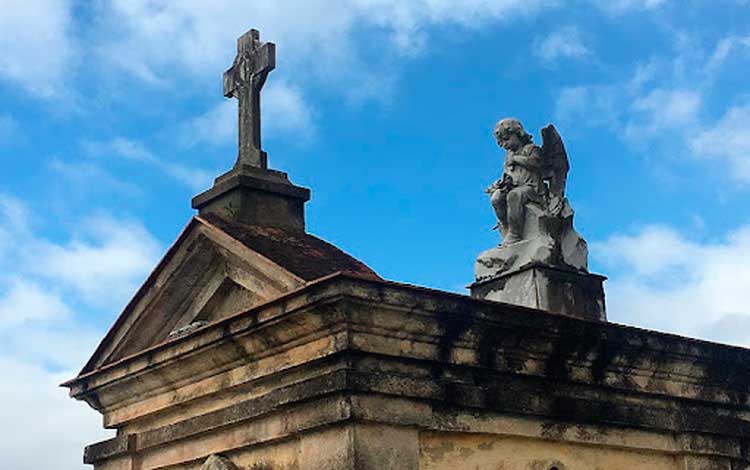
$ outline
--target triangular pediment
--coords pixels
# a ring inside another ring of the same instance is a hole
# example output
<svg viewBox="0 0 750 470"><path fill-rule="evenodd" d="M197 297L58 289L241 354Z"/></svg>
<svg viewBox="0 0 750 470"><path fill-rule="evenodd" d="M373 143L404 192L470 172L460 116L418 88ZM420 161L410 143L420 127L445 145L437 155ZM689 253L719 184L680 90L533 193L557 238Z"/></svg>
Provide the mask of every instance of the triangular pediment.
<svg viewBox="0 0 750 470"><path fill-rule="evenodd" d="M121 315L83 371L88 372L142 351L168 340L185 335L202 326L244 311L302 286L305 280L237 240L219 228L199 218L195 218L189 224Z"/></svg>

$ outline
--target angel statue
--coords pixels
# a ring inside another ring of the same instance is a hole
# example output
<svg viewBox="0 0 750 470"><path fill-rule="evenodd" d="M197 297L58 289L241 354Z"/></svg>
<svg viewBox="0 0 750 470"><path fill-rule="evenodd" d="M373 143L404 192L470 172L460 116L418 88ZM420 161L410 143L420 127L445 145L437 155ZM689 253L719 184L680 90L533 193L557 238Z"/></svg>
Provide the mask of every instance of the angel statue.
<svg viewBox="0 0 750 470"><path fill-rule="evenodd" d="M525 203L534 202L541 205L551 214L559 214L563 207L564 195L569 163L561 138L552 124L541 130L544 144L541 148L532 143L532 136L525 131L520 121L514 118L505 118L497 123L494 132L498 145L507 151L505 159L503 176L485 191L491 196L491 203L497 216L499 228L503 237L503 244L515 243L523 239Z"/></svg>
<svg viewBox="0 0 750 470"><path fill-rule="evenodd" d="M585 272L587 263L587 250L585 241L575 232L572 225L573 213L565 194L569 162L561 137L552 124L542 129L543 147L535 146L531 135L525 131L520 121L514 118L506 118L499 121L493 130L498 145L506 150L502 177L486 189L497 218L497 224L503 240L500 247L483 253L477 261L477 277L493 275L534 263L570 268Z"/></svg>

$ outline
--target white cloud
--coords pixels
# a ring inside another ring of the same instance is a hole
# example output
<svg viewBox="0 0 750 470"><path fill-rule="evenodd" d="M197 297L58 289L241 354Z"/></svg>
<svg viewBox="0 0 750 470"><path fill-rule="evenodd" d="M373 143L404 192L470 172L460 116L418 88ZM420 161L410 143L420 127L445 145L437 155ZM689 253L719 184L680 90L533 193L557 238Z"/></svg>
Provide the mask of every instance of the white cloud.
<svg viewBox="0 0 750 470"><path fill-rule="evenodd" d="M87 152L98 155L114 156L149 165L160 170L170 177L196 191L203 190L210 186L215 172L192 167L163 159L158 157L142 143L138 141L121 137L118 137L108 141L89 141L82 144Z"/></svg>
<svg viewBox="0 0 750 470"><path fill-rule="evenodd" d="M706 66L707 73L715 73L722 67L733 52L737 52L737 49L750 48L750 36L730 36L719 41Z"/></svg>
<svg viewBox="0 0 750 470"><path fill-rule="evenodd" d="M65 244L52 243L41 241L35 243L33 254L27 254L34 259L30 266L36 276L48 279L57 285L73 289L87 301L94 304L111 306L113 301L118 304L125 300L135 289L140 276L152 267L159 251L159 244L141 224L132 221L115 219L110 216L96 216L83 222L80 234Z"/></svg>
<svg viewBox="0 0 750 470"><path fill-rule="evenodd" d="M296 87L278 82L268 87L263 98L264 108L263 123L269 135L284 134L295 135L301 139L309 138L314 132L314 128L311 109L303 97L301 91Z"/></svg>
<svg viewBox="0 0 750 470"><path fill-rule="evenodd" d="M593 116L595 126L603 123L595 117L605 113L610 116L605 121L618 131L627 127L635 131L651 132L696 124L702 110L705 95L715 80L724 54L716 52L721 46L721 40L711 49L694 44L688 35L676 33L675 38L676 52L670 56L656 56L637 64L631 74L614 83L584 84L565 88L559 93L556 103L557 118L584 124Z"/></svg>
<svg viewBox="0 0 750 470"><path fill-rule="evenodd" d="M69 203L72 197L90 197L93 191L103 191L109 194L115 193L126 194L130 197L143 196L143 189L135 184L120 179L107 172L97 165L86 161L67 161L55 158L49 163L49 169L54 175L56 181L64 181L64 187L67 192L64 196Z"/></svg>
<svg viewBox="0 0 750 470"><path fill-rule="evenodd" d="M1 0L0 5L0 50L0 77L10 82L37 97L50 98L60 94L67 77L76 48L72 38L72 5L70 0L36 0L31 2L22 0Z"/></svg>
<svg viewBox="0 0 750 470"><path fill-rule="evenodd" d="M739 323L750 327L750 307L747 303L747 289L750 284L750 227L743 227L718 240L703 242L691 240L672 228L663 226L649 226L632 235L616 235L603 242L592 244L593 255L613 273L607 284L608 307L611 320L648 328L718 341L750 346L750 329L736 332L735 328Z"/></svg>
<svg viewBox="0 0 750 470"><path fill-rule="evenodd" d="M626 124L625 131L629 139L635 136L652 135L663 129L677 129L692 128L697 121L703 102L702 94L696 90L676 89L652 89L644 94L633 97L633 101L630 106L630 115Z"/></svg>
<svg viewBox="0 0 750 470"><path fill-rule="evenodd" d="M729 106L718 119L707 117L706 102L732 53L738 53L750 47L750 37L730 36L719 41L711 48L701 48L679 35L679 51L671 58L653 59L636 67L632 75L619 83L579 85L565 88L560 91L556 100L555 114L562 127L583 125L608 127L628 143L643 151L644 147L669 149L672 158L678 152L710 163L719 175L745 185L750 183L750 133L747 129L750 118L750 106L740 103Z"/></svg>
<svg viewBox="0 0 750 470"><path fill-rule="evenodd" d="M305 81L314 80L321 84L334 86L355 100L384 97L396 78L395 59L419 54L429 43L430 27L447 25L467 29L476 29L488 24L513 20L565 5L565 0L463 0L459 7L451 0L351 0L344 2L333 0L261 0L250 2L243 0L217 0L209 3L197 0L174 2L163 0L116 0L80 5L83 15L73 15L73 0L41 0L30 2L4 0L0 17L0 50L6 51L0 59L0 76L40 97L49 98L64 95L71 80L84 65L90 70L122 70L145 83L165 88L189 81L218 80L221 72L230 64L234 52L231 46L237 37L251 26L261 29L263 38L277 43L284 76L305 77ZM652 8L662 3L658 0L618 0L614 2L591 2L607 11L620 12L635 9ZM549 41L547 55L559 57L579 57L586 48L568 39L557 44ZM385 40L378 38L379 50L373 54L368 43L372 34L386 35ZM371 33L366 39L360 33L366 29ZM85 63L76 58L87 56Z"/></svg>
<svg viewBox="0 0 750 470"><path fill-rule="evenodd" d="M48 292L39 284L20 278L15 278L11 283L4 295L0 300L0 328L17 325L29 322L51 320L70 317L71 311L58 296Z"/></svg>
<svg viewBox="0 0 750 470"><path fill-rule="evenodd" d="M365 25L369 23L386 28L390 32L393 43L404 53L409 54L417 52L425 46L427 36L426 29L432 25L451 24L467 28L476 28L493 21L503 21L537 13L544 6L554 6L561 2L549 0L465 0L459 5L450 0L419 0L408 2L396 0L356 0L351 3L351 14Z"/></svg>
<svg viewBox="0 0 750 470"><path fill-rule="evenodd" d="M104 148L109 147L114 154L134 161L149 163L153 163L158 160L144 145L136 141L119 137L112 140L108 143L104 144Z"/></svg>
<svg viewBox="0 0 750 470"><path fill-rule="evenodd" d="M693 153L699 158L709 160L716 166L720 167L720 171L740 183L750 184L750 125L750 106L736 106L729 109L713 126L700 130L689 141Z"/></svg>
<svg viewBox="0 0 750 470"><path fill-rule="evenodd" d="M221 102L208 111L190 120L182 126L180 133L183 144L189 147L202 143L217 146L236 142L237 138L238 114L237 104L235 100L226 100Z"/></svg>
<svg viewBox="0 0 750 470"><path fill-rule="evenodd" d="M81 68L104 70L109 65L149 84L166 88L190 80L218 80L221 72L230 64L234 52L230 44L251 26L260 28L264 39L278 43L282 67L291 76L302 76L352 92L356 99L381 97L394 79L393 59L420 53L429 43L430 27L447 25L467 30L536 14L545 9L563 6L566 0L463 0L458 7L452 0L351 0L343 2L335 0L261 0L250 2L244 0L186 1L148 0L113 0L80 5L81 15L73 15L73 0L3 0L0 18L0 76L38 96L47 98L60 95ZM619 0L603 2L591 0L593 4L609 12L651 9L665 2L659 0ZM371 34L385 34L385 40L378 38L378 53L369 52ZM573 44L557 47L568 56L582 52ZM370 35L366 38L360 34L366 29ZM87 56L85 63L76 58Z"/></svg>
<svg viewBox="0 0 750 470"><path fill-rule="evenodd" d="M688 255L698 247L684 239L672 229L661 226L647 226L636 237L619 235L612 236L604 245L597 245L598 251L598 257L611 264L626 263L628 269L638 276L658 276L673 268L683 266Z"/></svg>
<svg viewBox="0 0 750 470"><path fill-rule="evenodd" d="M557 120L561 121L564 125L573 125L581 122L589 126L595 126L616 127L620 125L620 115L623 109L619 101L619 97L611 87L605 85L601 86L584 85L563 88L557 95L554 112Z"/></svg>
<svg viewBox="0 0 750 470"><path fill-rule="evenodd" d="M262 39L277 43L281 70L344 89L362 82L377 82L390 58L418 54L425 47L429 27L446 24L466 28L476 28L493 21L503 21L538 12L544 5L557 5L558 0L466 0L458 7L450 0L353 0L345 2L333 0L262 0L251 2L240 0L219 0L208 3L194 0L175 2L144 0L116 0L109 3L101 15L102 32L98 38L101 59L110 61L142 80L158 85L185 79L185 74L193 78L216 80L231 61L235 52L230 45L251 26L261 30ZM387 36L386 40L377 39L379 45L377 54L366 55L360 43L371 39L358 36L369 27L374 35L379 29ZM371 91L375 96L383 88Z"/></svg>
<svg viewBox="0 0 750 470"><path fill-rule="evenodd" d="M592 3L598 7L612 14L620 14L631 11L636 11L653 10L667 3L667 0L608 0L604 1L598 0L592 0Z"/></svg>
<svg viewBox="0 0 750 470"><path fill-rule="evenodd" d="M555 105L555 116L564 123L583 123L590 126L603 125L614 129L630 142L639 143L638 138L644 136L655 137L658 132L665 130L677 130L686 134L697 125L702 110L704 98L701 90L680 88L661 88L655 83L644 86L649 80L645 75L644 68L639 68L628 81L612 85L585 85L564 88L558 95Z"/></svg>
<svg viewBox="0 0 750 470"><path fill-rule="evenodd" d="M534 52L543 62L552 63L560 59L578 59L590 55L590 49L584 44L582 36L577 27L573 26L568 26L551 33L541 38L535 39Z"/></svg>
<svg viewBox="0 0 750 470"><path fill-rule="evenodd" d="M2 373L0 391L0 413L3 417L4 429L0 436L2 440L3 468L17 470L36 470L40 468L66 470L84 470L91 467L82 465L82 452L85 445L113 437L113 432L102 429L100 416L83 403L73 401L58 385L76 374L72 369L53 373L38 365L22 362L6 357L0 357L0 369ZM74 345L69 341L59 347L70 346L73 350L90 346L79 341Z"/></svg>
<svg viewBox="0 0 750 470"><path fill-rule="evenodd" d="M103 215L85 218L67 242L53 241L38 231L42 221L35 220L22 202L7 195L0 194L0 371L0 417L15 425L0 432L4 466L21 470L40 468L83 469L81 458L84 445L111 437L113 433L102 429L100 416L85 404L71 400L58 385L73 376L93 351L104 332L90 326L93 318L82 319L93 311L106 311L113 317L153 265L160 251L159 243L138 223Z"/></svg>
<svg viewBox="0 0 750 470"><path fill-rule="evenodd" d="M702 99L700 94L694 91L688 90L674 90L654 89L644 96L638 98L633 104L632 109L637 112L642 112L647 114L653 119L658 115L660 120L677 125L682 125L690 123L694 120L701 106Z"/></svg>
<svg viewBox="0 0 750 470"><path fill-rule="evenodd" d="M68 316L71 312L58 298L62 294L90 305L118 308L137 287L137 283L154 264L160 251L160 244L139 222L104 214L84 218L75 227L75 232L67 242L52 241L36 234L38 221L33 221L25 206L15 198L0 193L0 297L0 324L10 324L33 319L58 318ZM24 298L23 292L28 292L28 298Z"/></svg>
<svg viewBox="0 0 750 470"><path fill-rule="evenodd" d="M311 108L304 98L300 89L283 82L272 82L266 86L262 99L262 117L263 135L270 137L285 135L292 135L299 139L306 140L311 138L315 132ZM238 115L237 102L233 99L228 99L221 102L205 113L190 120L180 128L181 142L189 147L202 143L216 146L230 144L236 144L237 138Z"/></svg>
<svg viewBox="0 0 750 470"><path fill-rule="evenodd" d="M217 175L217 171L210 171L173 163L164 163L162 162L160 166L169 176L187 186L194 192L203 191L211 187L215 176Z"/></svg>
<svg viewBox="0 0 750 470"><path fill-rule="evenodd" d="M29 214L25 206L16 199L0 192L0 260L9 255L18 244L18 239L25 239L28 235Z"/></svg>

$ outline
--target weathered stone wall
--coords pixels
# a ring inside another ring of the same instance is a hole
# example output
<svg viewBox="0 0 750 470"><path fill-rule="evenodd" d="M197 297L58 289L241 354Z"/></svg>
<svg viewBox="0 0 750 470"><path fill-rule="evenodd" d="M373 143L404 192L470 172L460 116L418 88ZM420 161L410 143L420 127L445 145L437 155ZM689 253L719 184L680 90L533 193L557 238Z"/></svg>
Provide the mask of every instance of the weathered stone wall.
<svg viewBox="0 0 750 470"><path fill-rule="evenodd" d="M326 470L346 469L411 470L423 469L615 470L636 468L687 470L745 470L750 468L750 351L599 322L593 322L382 281L340 275L319 281L242 314L238 314L76 378L68 384L74 397L85 400L103 414L106 425L119 429L117 438L88 447L85 459L99 470L199 469L212 454L222 454L241 469Z"/></svg>
<svg viewBox="0 0 750 470"><path fill-rule="evenodd" d="M488 435L448 434L436 433L423 436L420 443L421 463L420 470L454 470L464 468L475 470L601 470L633 470L637 469L660 470L682 470L679 459L673 455L612 447L595 446L535 439Z"/></svg>

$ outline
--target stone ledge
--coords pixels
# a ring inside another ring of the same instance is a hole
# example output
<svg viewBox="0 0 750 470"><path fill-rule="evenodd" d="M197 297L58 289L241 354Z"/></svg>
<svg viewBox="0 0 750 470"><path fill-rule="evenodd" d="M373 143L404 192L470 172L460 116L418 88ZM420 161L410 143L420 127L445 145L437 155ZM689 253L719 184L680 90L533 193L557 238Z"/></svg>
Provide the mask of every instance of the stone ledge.
<svg viewBox="0 0 750 470"><path fill-rule="evenodd" d="M516 274L536 268L543 268L552 271L556 271L561 273L591 277L605 282L609 277L603 275L581 271L577 271L572 269L554 266L549 266L537 263L531 263L513 270L492 276L481 278L468 285L466 288L479 287L497 280L512 276Z"/></svg>
<svg viewBox="0 0 750 470"><path fill-rule="evenodd" d="M458 416L479 418L488 425L494 420L515 419L522 416L540 424L542 438L575 441L576 437L566 436L567 429L590 426L594 441L608 438L610 430L635 429L664 436L676 436L668 451L689 454L742 458L742 440L750 436L750 425L747 421L718 416L715 412L687 407L680 411L643 403L629 405L610 396L606 402L544 395L544 382L531 387L528 383L518 386L507 382L507 378L498 377L494 386L476 387L442 380L432 383L437 387L431 392L403 381L403 377L378 375L350 370L340 370L323 377L301 382L258 398L239 403L218 411L187 419L179 423L140 433L122 436L90 446L86 450L86 463L94 463L122 455L146 452L150 449L180 442L259 420L264 416L272 414L289 417L309 414L309 409L328 410L303 428L292 426L272 435L257 434L253 439L257 443L293 436L300 432L344 422L368 422L438 431L468 431L458 420ZM490 407L482 396L492 396ZM504 431L510 436L518 433Z"/></svg>
<svg viewBox="0 0 750 470"><path fill-rule="evenodd" d="M286 349L318 329L323 334L365 328L383 343L382 347L371 341L367 347L374 352L434 361L438 364L474 365L512 372L615 388L750 407L750 378L743 367L750 366L750 350L720 345L616 325L585 321L456 295L384 282L338 275L311 285L250 311L204 327L186 336L161 345L101 370L87 374L67 383L73 395L80 398L93 394L101 404L107 388L130 384L122 390L141 396L149 393L149 382L140 378L189 359L198 361L197 351L226 359L225 363L215 362L208 375L225 370L237 361L250 360L249 349L237 350L230 341L261 334L268 338L277 337L278 348ZM186 370L185 380L195 377L188 369L173 366L170 376L171 384L179 383L179 370ZM398 352L399 341L410 341L411 349ZM660 380L682 385L670 390L659 384ZM339 348L367 349L363 346L340 343ZM355 303L344 309L343 299ZM519 364L528 365L528 369L516 369Z"/></svg>
<svg viewBox="0 0 750 470"><path fill-rule="evenodd" d="M631 343L648 350L662 351L698 359L712 357L718 351L731 355L732 360L750 360L750 349L716 343L614 323L601 323L557 315L535 309L472 298L464 295L344 273L337 273L311 283L271 301L201 328L184 337L163 343L100 369L85 373L63 384L68 387L125 367L143 369L147 364L136 365L147 357L150 367L165 360L172 359L200 346L205 346L229 334L234 335L260 327L264 322L292 314L316 304L333 303L345 298L391 309L399 315L411 314L448 319L455 323L460 319L472 317L482 321L490 321L511 327L521 327L556 336L566 333L580 334L584 329L593 329L610 340Z"/></svg>
<svg viewBox="0 0 750 470"><path fill-rule="evenodd" d="M326 376L303 382L277 390L261 397L235 404L223 409L184 420L180 422L143 432L120 436L87 447L85 451L85 463L93 463L97 461L132 452L138 452L154 447L193 437L260 417L275 411L279 408L292 403L300 404L313 399L320 399L346 389L346 375L342 370Z"/></svg>
<svg viewBox="0 0 750 470"><path fill-rule="evenodd" d="M310 199L310 190L291 184L284 173L247 166L241 166L218 178L212 188L194 197L192 201L192 207L199 210L199 215L215 214L228 219L250 225L277 228L300 232L304 232L305 226L304 204Z"/></svg>
<svg viewBox="0 0 750 470"><path fill-rule="evenodd" d="M302 187L296 186L287 181L285 182L276 178L264 178L256 175L244 174L235 174L219 182L211 188L199 194L192 199L192 208L199 209L212 200L234 189L241 187L284 196L295 199L306 201L310 200L310 190Z"/></svg>
<svg viewBox="0 0 750 470"><path fill-rule="evenodd" d="M137 436L132 434L117 437L91 445L85 447L83 460L84 464L92 464L99 461L113 458L132 453L136 450L136 444Z"/></svg>

